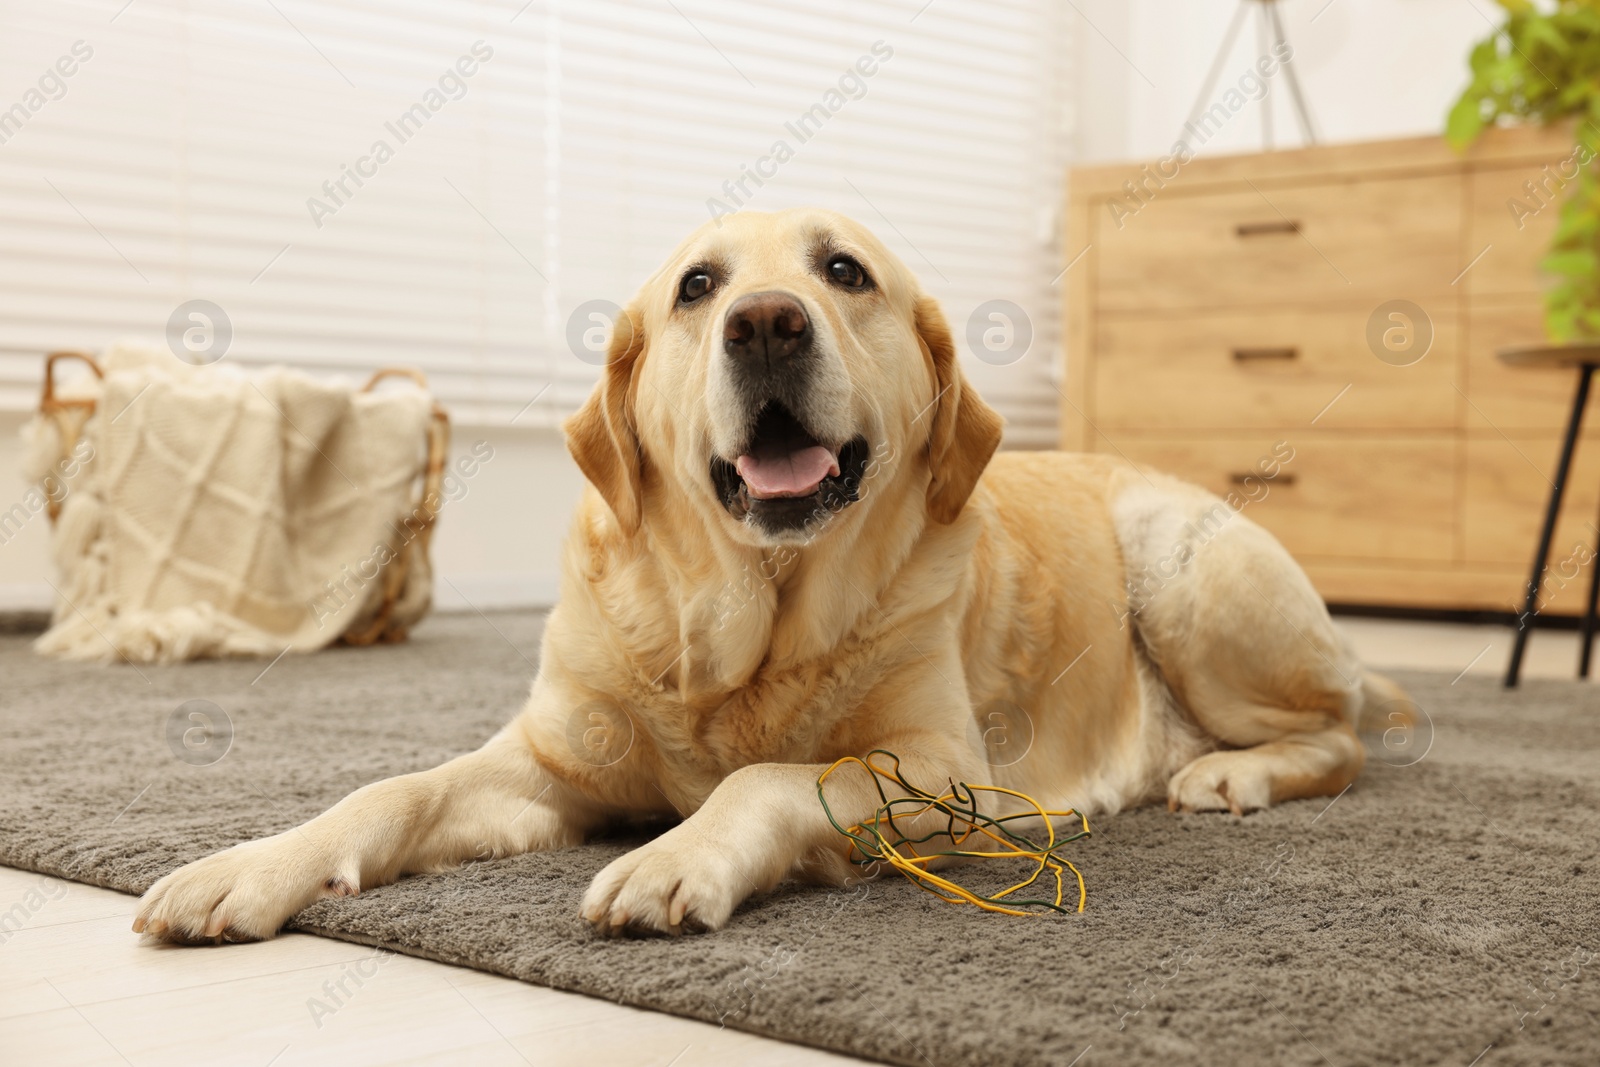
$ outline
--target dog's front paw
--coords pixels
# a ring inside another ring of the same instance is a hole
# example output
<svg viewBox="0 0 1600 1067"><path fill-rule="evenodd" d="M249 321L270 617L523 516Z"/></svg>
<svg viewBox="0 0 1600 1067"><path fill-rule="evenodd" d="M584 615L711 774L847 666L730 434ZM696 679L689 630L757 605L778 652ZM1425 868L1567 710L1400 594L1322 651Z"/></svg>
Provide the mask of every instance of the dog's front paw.
<svg viewBox="0 0 1600 1067"><path fill-rule="evenodd" d="M737 905L757 887L738 871L733 859L699 840L685 823L611 863L596 876L581 902L581 916L603 933L654 932L673 934L722 928Z"/></svg>
<svg viewBox="0 0 1600 1067"><path fill-rule="evenodd" d="M359 891L357 873L326 871L307 856L310 845L283 835L242 844L179 868L156 882L143 896L132 929L155 939L184 944L197 944L261 940L272 937L290 917L323 895L353 895Z"/></svg>
<svg viewBox="0 0 1600 1067"><path fill-rule="evenodd" d="M1271 778L1260 756L1247 751L1221 751L1201 756L1176 773L1168 784L1168 808L1173 811L1230 811L1236 815L1271 807Z"/></svg>

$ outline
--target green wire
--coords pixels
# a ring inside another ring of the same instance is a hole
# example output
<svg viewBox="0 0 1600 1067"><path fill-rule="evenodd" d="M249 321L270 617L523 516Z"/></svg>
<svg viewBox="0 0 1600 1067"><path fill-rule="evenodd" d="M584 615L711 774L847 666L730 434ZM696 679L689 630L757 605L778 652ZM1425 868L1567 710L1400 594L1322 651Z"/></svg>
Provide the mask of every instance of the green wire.
<svg viewBox="0 0 1600 1067"><path fill-rule="evenodd" d="M1015 845L1025 846L1038 866L1031 877L993 897L966 890L982 902L1005 907L1040 907L1066 915L1074 910L1048 900L1008 898L1007 894L1030 888L1050 869L1060 889L1062 865L1070 867L1070 863L1055 854L1061 847L1091 835L1086 829L1061 839L1049 848L1012 832L1002 824L1013 820L1038 818L1038 814L1025 812L999 818L980 813L976 791L969 783L950 781L951 800L944 800L908 782L901 772L898 754L874 748L862 762L870 774L881 802L870 819L859 824L871 837L858 836L839 824L826 799L822 775L818 778L817 793L828 821L840 835L849 839L864 858L848 860L859 867L884 860L887 852L908 845L919 845L940 836L955 840L957 818L968 825L967 835L980 826L994 829ZM947 814L946 828L915 838L906 837L895 822L897 805L919 806L924 813L931 808ZM870 765L870 756L882 754L894 763L891 778L911 795L889 799L880 779L885 776ZM998 853L955 849L932 852L918 857L990 858ZM920 888L945 900L950 899L903 871ZM897 837L892 843L878 827L886 821Z"/></svg>

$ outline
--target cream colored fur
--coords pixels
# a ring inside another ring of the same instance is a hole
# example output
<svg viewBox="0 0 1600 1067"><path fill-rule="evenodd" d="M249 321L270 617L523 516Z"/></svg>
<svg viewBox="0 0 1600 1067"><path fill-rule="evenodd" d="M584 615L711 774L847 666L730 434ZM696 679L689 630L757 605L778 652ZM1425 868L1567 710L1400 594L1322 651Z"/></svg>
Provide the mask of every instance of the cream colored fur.
<svg viewBox="0 0 1600 1067"><path fill-rule="evenodd" d="M944 318L903 265L862 227L825 211L733 215L692 235L639 294L620 328L603 383L567 428L572 451L591 483L568 535L561 602L548 620L539 673L523 711L485 747L435 769L366 786L306 825L211 856L165 877L146 894L134 929L177 942L268 937L306 903L472 859L571 845L608 820L673 813L684 821L601 871L580 906L600 930L718 928L747 896L795 874L833 882L849 876L844 847L816 799L817 775L837 758L883 747L900 755L912 780L994 782L1097 814L1164 798L1174 808L1244 812L1288 798L1337 794L1358 774L1364 755L1353 730L1367 692L1392 692L1364 676L1303 573L1270 535L1231 510L1199 540L1187 525L1218 503L1199 489L1095 455L995 452L1001 422L964 380ZM740 294L774 289L795 295L818 323L827 376L849 384L830 411L873 446L860 500L802 534L767 538L720 507L707 473L729 392L719 382L720 312ZM877 284L870 293L841 293L815 265L814 247L824 238L856 255ZM865 818L878 801L865 775L847 768L830 781L830 803L843 819ZM725 275L706 306L678 307L674 298L683 269L711 259ZM1130 595L1131 581L1161 567L1160 587Z"/></svg>

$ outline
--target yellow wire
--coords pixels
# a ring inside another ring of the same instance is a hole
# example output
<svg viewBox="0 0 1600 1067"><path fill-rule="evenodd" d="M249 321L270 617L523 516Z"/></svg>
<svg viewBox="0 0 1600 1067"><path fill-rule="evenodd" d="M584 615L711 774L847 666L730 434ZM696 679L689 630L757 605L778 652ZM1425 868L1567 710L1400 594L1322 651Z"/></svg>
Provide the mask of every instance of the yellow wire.
<svg viewBox="0 0 1600 1067"><path fill-rule="evenodd" d="M951 805L962 801L952 781L952 790L936 796L909 784L899 773L899 756L883 751L895 764L893 771L878 766L872 759L880 750L876 750L865 759L849 755L833 762L818 778L819 797L828 778L844 763L856 763L868 771L882 802L871 817L840 831L852 841L850 852L887 863L921 889L949 903L967 903L986 911L1022 916L1038 913L998 903L1013 893L1033 885L1048 870L1055 883L1054 906L1059 909L1065 893L1062 865L1071 870L1078 884L1078 913L1086 907L1086 883L1077 866L1054 855L1057 844L1053 818L1078 817L1085 835L1091 832L1086 817L1074 809L1049 810L1029 795L999 786L963 784L973 805L970 813ZM975 860L1026 859L1034 861L1033 873L1029 877L987 898L925 868L927 864L950 854ZM1002 823L978 811L977 792L1004 794L1024 802L1045 824L1047 837L1043 847L1026 848L994 828ZM908 816L914 820L932 811L943 811L950 817L946 836L956 848L925 857L917 853L916 845L899 827L895 820L908 814L894 809L905 802L922 803ZM977 831L999 847L978 851L959 849ZM891 781L900 786L907 795L890 800L880 779ZM877 842L876 853L867 851L859 835L868 834ZM886 824L898 840L892 840L880 830ZM901 850L902 845L911 853L908 857Z"/></svg>

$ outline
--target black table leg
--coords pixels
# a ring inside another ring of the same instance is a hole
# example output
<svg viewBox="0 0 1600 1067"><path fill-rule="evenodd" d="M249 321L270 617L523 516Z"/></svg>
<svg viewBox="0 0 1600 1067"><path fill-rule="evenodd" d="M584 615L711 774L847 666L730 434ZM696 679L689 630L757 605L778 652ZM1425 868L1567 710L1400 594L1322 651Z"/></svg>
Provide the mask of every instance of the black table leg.
<svg viewBox="0 0 1600 1067"><path fill-rule="evenodd" d="M1582 622L1580 639L1581 643L1579 669L1579 677L1586 680L1590 674L1593 635L1596 628L1597 601L1600 601L1600 554L1591 551L1591 577L1585 613Z"/></svg>
<svg viewBox="0 0 1600 1067"><path fill-rule="evenodd" d="M1558 519L1572 459L1586 406L1595 364L1584 363L1579 368L1577 388L1565 435L1527 590L1524 609L1517 620L1517 629L1504 683L1505 688L1517 687L1526 646L1534 618L1539 608L1539 591L1547 564L1549 551Z"/></svg>

